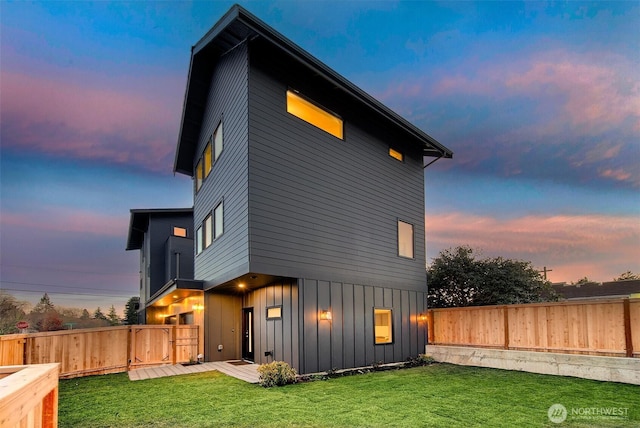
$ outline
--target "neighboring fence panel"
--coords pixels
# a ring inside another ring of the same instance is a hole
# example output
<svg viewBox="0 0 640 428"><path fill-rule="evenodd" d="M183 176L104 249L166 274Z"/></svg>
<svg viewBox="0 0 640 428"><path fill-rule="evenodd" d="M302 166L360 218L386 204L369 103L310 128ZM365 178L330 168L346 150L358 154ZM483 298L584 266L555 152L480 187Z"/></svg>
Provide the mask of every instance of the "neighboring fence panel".
<svg viewBox="0 0 640 428"><path fill-rule="evenodd" d="M614 300L601 300L543 303L539 304L433 309L428 311L429 325L429 344L455 345L552 352L616 356L640 356L640 299L616 299Z"/></svg>
<svg viewBox="0 0 640 428"><path fill-rule="evenodd" d="M34 366L15 366L0 367L0 427L6 428L35 427L54 428L58 426L58 375L60 365L56 363Z"/></svg>
<svg viewBox="0 0 640 428"><path fill-rule="evenodd" d="M69 378L90 375L123 372L134 368L185 362L197 359L198 339L198 326L192 325L173 326L155 325L141 325L139 326L124 326L60 331L19 335L8 335L0 336L0 366L51 363L61 363L60 378Z"/></svg>

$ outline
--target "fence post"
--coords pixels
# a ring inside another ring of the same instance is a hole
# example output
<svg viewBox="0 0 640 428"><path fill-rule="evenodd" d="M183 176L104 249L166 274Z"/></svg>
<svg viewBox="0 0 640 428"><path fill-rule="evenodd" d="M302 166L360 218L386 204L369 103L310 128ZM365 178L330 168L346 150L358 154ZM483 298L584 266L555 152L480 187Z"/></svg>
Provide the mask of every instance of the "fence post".
<svg viewBox="0 0 640 428"><path fill-rule="evenodd" d="M633 346L631 326L630 305L629 298L625 298L623 301L624 325L625 333L625 339L626 347L625 345L626 353L626 357L633 358Z"/></svg>
<svg viewBox="0 0 640 428"><path fill-rule="evenodd" d="M434 344L435 342L434 325L434 315L433 310L428 310L427 313L427 344Z"/></svg>
<svg viewBox="0 0 640 428"><path fill-rule="evenodd" d="M177 361L177 346L176 348L177 336L176 325L172 325L171 328L170 340L172 357L172 364L175 365Z"/></svg>
<svg viewBox="0 0 640 428"><path fill-rule="evenodd" d="M508 350L509 348L509 327L508 312L508 308L507 306L503 306L503 310L504 332L504 349Z"/></svg>

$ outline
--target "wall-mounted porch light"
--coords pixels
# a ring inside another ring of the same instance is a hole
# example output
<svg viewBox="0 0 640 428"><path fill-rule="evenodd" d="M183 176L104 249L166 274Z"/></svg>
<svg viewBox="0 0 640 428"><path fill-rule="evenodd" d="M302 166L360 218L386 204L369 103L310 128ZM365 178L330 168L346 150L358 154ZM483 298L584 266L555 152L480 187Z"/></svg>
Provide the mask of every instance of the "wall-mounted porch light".
<svg viewBox="0 0 640 428"><path fill-rule="evenodd" d="M332 319L332 314L330 310L322 310L320 313L320 317L319 315L320 320L326 320L331 321Z"/></svg>
<svg viewBox="0 0 640 428"><path fill-rule="evenodd" d="M422 322L426 322L428 318L426 313L421 313L419 314L418 315L418 321Z"/></svg>
<svg viewBox="0 0 640 428"><path fill-rule="evenodd" d="M194 304L192 307L192 309L198 311L198 310L202 310L204 309L204 305L198 304Z"/></svg>

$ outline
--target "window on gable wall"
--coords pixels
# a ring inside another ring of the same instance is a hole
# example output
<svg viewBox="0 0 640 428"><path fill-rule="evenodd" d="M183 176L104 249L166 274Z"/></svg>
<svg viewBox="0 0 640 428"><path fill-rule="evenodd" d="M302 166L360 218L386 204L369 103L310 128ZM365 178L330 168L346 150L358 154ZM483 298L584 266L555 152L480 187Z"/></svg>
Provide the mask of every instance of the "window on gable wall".
<svg viewBox="0 0 640 428"><path fill-rule="evenodd" d="M212 147L211 140L210 138L207 144L203 153L204 171L204 178L208 177L211 171L212 167Z"/></svg>
<svg viewBox="0 0 640 428"><path fill-rule="evenodd" d="M389 148L389 156L390 156L395 159L402 162L404 158L403 153L399 151L392 148Z"/></svg>
<svg viewBox="0 0 640 428"><path fill-rule="evenodd" d="M309 101L289 89L286 94L287 96L287 112L309 123L338 138L343 139L343 120L327 110Z"/></svg>
<svg viewBox="0 0 640 428"><path fill-rule="evenodd" d="M204 172L202 158L198 161L198 162L196 166L196 192L199 191L202 185L204 177L203 172Z"/></svg>

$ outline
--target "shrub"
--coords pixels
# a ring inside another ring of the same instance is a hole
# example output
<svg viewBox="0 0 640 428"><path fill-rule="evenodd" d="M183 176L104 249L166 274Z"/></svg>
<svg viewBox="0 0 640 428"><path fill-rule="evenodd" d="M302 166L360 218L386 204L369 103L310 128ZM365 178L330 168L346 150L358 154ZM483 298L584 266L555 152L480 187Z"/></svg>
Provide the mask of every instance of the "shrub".
<svg viewBox="0 0 640 428"><path fill-rule="evenodd" d="M259 379L260 384L264 387L282 386L288 384L295 383L297 374L295 369L285 362L281 361L275 361L270 363L261 365L258 367Z"/></svg>
<svg viewBox="0 0 640 428"><path fill-rule="evenodd" d="M405 364L405 367L413 367L429 365L436 363L435 359L434 359L429 355L423 354L419 354L417 357L413 358L409 358Z"/></svg>

